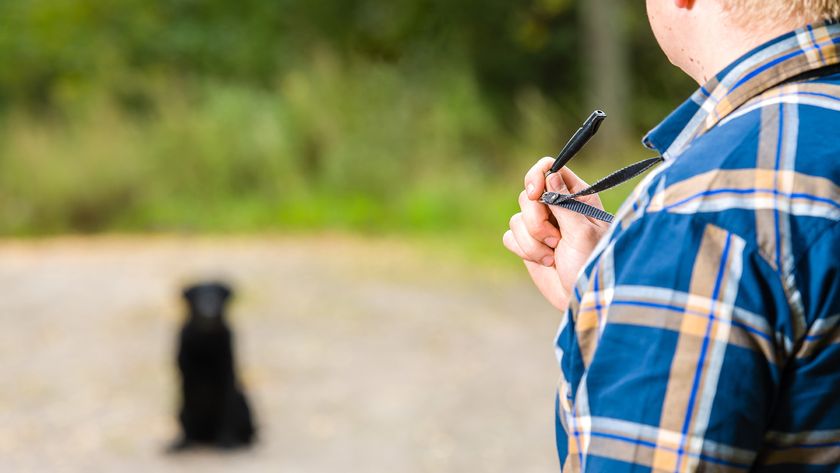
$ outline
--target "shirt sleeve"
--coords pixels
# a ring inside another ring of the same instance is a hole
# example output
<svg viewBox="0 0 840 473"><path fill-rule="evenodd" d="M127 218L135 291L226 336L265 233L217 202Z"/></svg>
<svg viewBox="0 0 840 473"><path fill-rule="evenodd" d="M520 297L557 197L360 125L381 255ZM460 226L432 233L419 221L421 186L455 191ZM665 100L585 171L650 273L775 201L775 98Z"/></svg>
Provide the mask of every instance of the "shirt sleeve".
<svg viewBox="0 0 840 473"><path fill-rule="evenodd" d="M762 445L780 374L779 366L789 335L783 321L790 320L785 292L778 275L755 248L736 235L694 216L662 215L641 218L607 246L581 279L556 342L562 370L557 402L558 446L565 471L609 472L668 471L748 471Z"/></svg>
<svg viewBox="0 0 840 473"><path fill-rule="evenodd" d="M800 313L803 335L793 345L785 366L784 376L775 402L775 411L766 433L761 459L763 465L770 465L775 471L792 472L836 472L840 463L840 375L840 280L840 258L837 251L840 246L840 222L827 227L816 228L816 238L806 242L807 249L798 255L795 268L789 280L795 283L796 292L793 299L794 313Z"/></svg>

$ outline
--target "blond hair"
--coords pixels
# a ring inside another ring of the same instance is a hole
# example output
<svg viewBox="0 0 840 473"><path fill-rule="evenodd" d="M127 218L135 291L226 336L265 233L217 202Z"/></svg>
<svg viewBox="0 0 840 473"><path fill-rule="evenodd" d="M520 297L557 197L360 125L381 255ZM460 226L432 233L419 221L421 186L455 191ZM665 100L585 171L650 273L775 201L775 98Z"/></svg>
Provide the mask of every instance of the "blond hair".
<svg viewBox="0 0 840 473"><path fill-rule="evenodd" d="M795 26L801 26L805 24L822 20L840 19L840 0L719 0L724 9L732 15L737 23L744 24L791 24L795 23Z"/></svg>

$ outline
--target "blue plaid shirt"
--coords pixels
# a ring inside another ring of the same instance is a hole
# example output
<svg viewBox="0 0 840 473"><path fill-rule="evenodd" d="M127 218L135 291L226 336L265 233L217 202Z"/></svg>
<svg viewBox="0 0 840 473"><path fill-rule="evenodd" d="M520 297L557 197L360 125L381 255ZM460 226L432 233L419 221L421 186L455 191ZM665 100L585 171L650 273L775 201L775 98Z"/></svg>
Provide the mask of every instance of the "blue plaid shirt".
<svg viewBox="0 0 840 473"><path fill-rule="evenodd" d="M710 81L645 138L645 145L660 152L667 160L637 188L621 209L608 235L602 239L580 277L555 342L562 372L557 399L557 445L565 471L610 472L840 472L840 131L840 23L824 23L797 30L754 50Z"/></svg>

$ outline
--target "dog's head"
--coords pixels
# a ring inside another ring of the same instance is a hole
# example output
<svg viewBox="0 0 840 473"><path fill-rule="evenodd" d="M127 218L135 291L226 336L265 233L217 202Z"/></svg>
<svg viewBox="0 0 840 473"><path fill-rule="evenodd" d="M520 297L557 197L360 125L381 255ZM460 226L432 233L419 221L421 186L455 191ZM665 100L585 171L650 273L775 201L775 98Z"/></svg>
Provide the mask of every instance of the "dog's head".
<svg viewBox="0 0 840 473"><path fill-rule="evenodd" d="M224 316L226 304L232 293L230 287L225 284L217 282L210 282L208 283L202 283L190 286L183 290L183 295L189 307L189 322L193 322L205 327L210 327L224 324Z"/></svg>

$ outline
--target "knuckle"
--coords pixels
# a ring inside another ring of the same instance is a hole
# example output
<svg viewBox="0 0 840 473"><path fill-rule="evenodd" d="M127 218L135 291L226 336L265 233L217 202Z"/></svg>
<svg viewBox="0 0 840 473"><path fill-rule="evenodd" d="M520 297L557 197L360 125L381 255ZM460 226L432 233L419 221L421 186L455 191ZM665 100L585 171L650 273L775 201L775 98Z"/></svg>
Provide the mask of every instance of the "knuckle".
<svg viewBox="0 0 840 473"><path fill-rule="evenodd" d="M514 251L513 245L511 244L511 240L512 236L509 231L503 234L502 239L503 244L508 250L513 251Z"/></svg>
<svg viewBox="0 0 840 473"><path fill-rule="evenodd" d="M530 185L535 185L535 187L538 182L538 178L536 177L540 174L537 171L536 173L533 169L528 171L528 172L525 176L523 181L524 183L524 187L527 188L529 184Z"/></svg>
<svg viewBox="0 0 840 473"><path fill-rule="evenodd" d="M548 181L548 185L550 189L561 192L566 192L567 188L564 178L559 173L555 173L549 177Z"/></svg>
<svg viewBox="0 0 840 473"><path fill-rule="evenodd" d="M553 164L556 158L548 157L544 157L537 162L533 168L534 172L539 174L540 176L544 176L545 172L549 170Z"/></svg>
<svg viewBox="0 0 840 473"><path fill-rule="evenodd" d="M520 242L520 246L527 255L532 259L537 260L540 254L539 249L535 241L527 237L524 242Z"/></svg>
<svg viewBox="0 0 840 473"><path fill-rule="evenodd" d="M525 225L531 235L538 236L544 233L544 224L545 220L536 215L532 212L523 212L523 218Z"/></svg>
<svg viewBox="0 0 840 473"><path fill-rule="evenodd" d="M536 162L530 169L529 174L540 174L544 172L553 163L554 159L550 157L543 157Z"/></svg>
<svg viewBox="0 0 840 473"><path fill-rule="evenodd" d="M530 257L536 261L547 255L547 250L536 240L529 236L526 238L524 238L525 242L520 242L520 246L522 247L524 252Z"/></svg>

